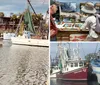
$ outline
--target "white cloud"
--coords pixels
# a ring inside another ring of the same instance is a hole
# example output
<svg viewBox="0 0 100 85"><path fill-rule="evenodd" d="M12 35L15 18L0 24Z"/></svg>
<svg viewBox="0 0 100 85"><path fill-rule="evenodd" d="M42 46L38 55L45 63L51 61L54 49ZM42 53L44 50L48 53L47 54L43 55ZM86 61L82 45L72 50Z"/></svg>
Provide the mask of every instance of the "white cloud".
<svg viewBox="0 0 100 85"><path fill-rule="evenodd" d="M43 4L49 4L49 0L30 0L31 3Z"/></svg>
<svg viewBox="0 0 100 85"><path fill-rule="evenodd" d="M27 2L27 0L5 0L7 1L3 0L0 0L0 3L3 2L1 3L8 4L6 3L11 4L11 3L14 4L26 4ZM40 4L49 4L49 0L30 0L31 3Z"/></svg>
<svg viewBox="0 0 100 85"><path fill-rule="evenodd" d="M27 5L27 0L5 0L7 1L3 0L0 0L0 12L4 12L6 16L7 14L7 16L11 14L9 13L14 13L18 14L20 11L20 13L24 11L26 9ZM44 16L44 13L47 9L49 6L49 0L30 0L32 5L37 13L41 13L39 12L43 13ZM2 4L1 5L1 3L2 3Z"/></svg>
<svg viewBox="0 0 100 85"><path fill-rule="evenodd" d="M31 3L33 7L40 7L44 5L48 5L49 7L49 0L31 0Z"/></svg>
<svg viewBox="0 0 100 85"><path fill-rule="evenodd" d="M9 11L16 6L12 5L3 5L1 6L0 7L0 11Z"/></svg>

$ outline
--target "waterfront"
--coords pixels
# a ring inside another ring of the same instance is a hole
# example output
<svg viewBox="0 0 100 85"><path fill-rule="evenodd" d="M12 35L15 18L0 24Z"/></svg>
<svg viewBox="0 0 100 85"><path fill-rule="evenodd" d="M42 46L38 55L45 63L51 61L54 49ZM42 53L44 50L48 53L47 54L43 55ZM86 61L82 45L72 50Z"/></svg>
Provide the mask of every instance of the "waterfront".
<svg viewBox="0 0 100 85"><path fill-rule="evenodd" d="M100 44L98 43L52 43L50 44L51 50L50 48L51 58L51 71L50 69L51 76L50 81L50 85L99 85L97 80L99 80L96 73L93 69L93 64L92 66L91 61L94 59L98 59L97 56L100 56L99 54L100 50L99 51L100 47ZM81 62L84 58L85 62L83 66L82 65L81 63L77 64L76 66L76 64L78 61L78 59L80 63ZM87 72L86 70L81 70L79 69L83 68L81 69L87 68ZM78 53L77 51L78 48ZM62 59L62 63L61 61ZM78 65L78 69L77 67ZM89 48L90 47L92 48ZM74 50L76 51L73 51ZM54 75L55 74L57 75Z"/></svg>
<svg viewBox="0 0 100 85"><path fill-rule="evenodd" d="M3 45L4 46L0 47L0 85L46 85L46 84L48 77L49 61L49 48L45 47L39 47L31 46L17 45L13 45L12 46L11 41L3 41Z"/></svg>
<svg viewBox="0 0 100 85"><path fill-rule="evenodd" d="M51 79L50 81L50 85L100 85L96 82L98 81L66 81L54 79Z"/></svg>

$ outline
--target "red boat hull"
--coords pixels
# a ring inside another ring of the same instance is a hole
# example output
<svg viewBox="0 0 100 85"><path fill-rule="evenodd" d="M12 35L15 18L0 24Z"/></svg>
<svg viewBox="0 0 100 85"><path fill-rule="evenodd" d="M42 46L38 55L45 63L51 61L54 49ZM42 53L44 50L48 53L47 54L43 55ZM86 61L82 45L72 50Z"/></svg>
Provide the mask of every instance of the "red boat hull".
<svg viewBox="0 0 100 85"><path fill-rule="evenodd" d="M86 67L82 68L79 68L79 69L68 72L64 73L57 73L56 75L58 79L69 80L87 80L87 74L88 68Z"/></svg>

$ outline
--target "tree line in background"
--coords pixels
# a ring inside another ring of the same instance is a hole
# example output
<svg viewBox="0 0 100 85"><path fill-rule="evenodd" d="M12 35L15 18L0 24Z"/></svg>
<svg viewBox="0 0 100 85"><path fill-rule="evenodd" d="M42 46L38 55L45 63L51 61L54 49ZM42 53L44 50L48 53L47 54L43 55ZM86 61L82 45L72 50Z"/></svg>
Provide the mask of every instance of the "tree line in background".
<svg viewBox="0 0 100 85"><path fill-rule="evenodd" d="M46 19L43 19L43 15L40 13L41 14L37 14L31 13L33 21L34 26L38 27L36 29L36 34L40 35L48 35L48 31L49 33L48 29L49 31L49 25L50 24L46 23ZM11 13L9 17L11 22L13 22L13 26L12 26L9 28L8 24L9 26L9 22L6 22L5 26L6 28L7 29L3 30L1 28L0 33L3 33L4 31L9 32L15 32L18 24L20 20L24 13L20 14L22 13L16 14ZM3 17L1 18L6 17L4 13L2 12L0 12L0 17ZM7 28L7 26L8 26L8 27ZM42 33L43 34L41 34L41 33Z"/></svg>
<svg viewBox="0 0 100 85"><path fill-rule="evenodd" d="M39 25L40 20L43 20L43 15L41 13L36 15L34 13L30 13L32 14L33 22L35 25ZM17 14L14 14L12 12L10 17L12 21L13 20L20 19L22 15L21 13ZM0 12L0 17L5 17L5 14L2 12Z"/></svg>

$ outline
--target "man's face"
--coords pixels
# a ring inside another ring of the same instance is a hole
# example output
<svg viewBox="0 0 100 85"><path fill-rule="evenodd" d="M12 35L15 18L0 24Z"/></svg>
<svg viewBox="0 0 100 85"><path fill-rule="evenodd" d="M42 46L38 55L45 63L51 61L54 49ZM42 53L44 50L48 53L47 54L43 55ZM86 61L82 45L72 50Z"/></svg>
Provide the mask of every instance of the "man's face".
<svg viewBox="0 0 100 85"><path fill-rule="evenodd" d="M57 7L54 3L52 6L53 15L55 12L56 14L57 8Z"/></svg>

